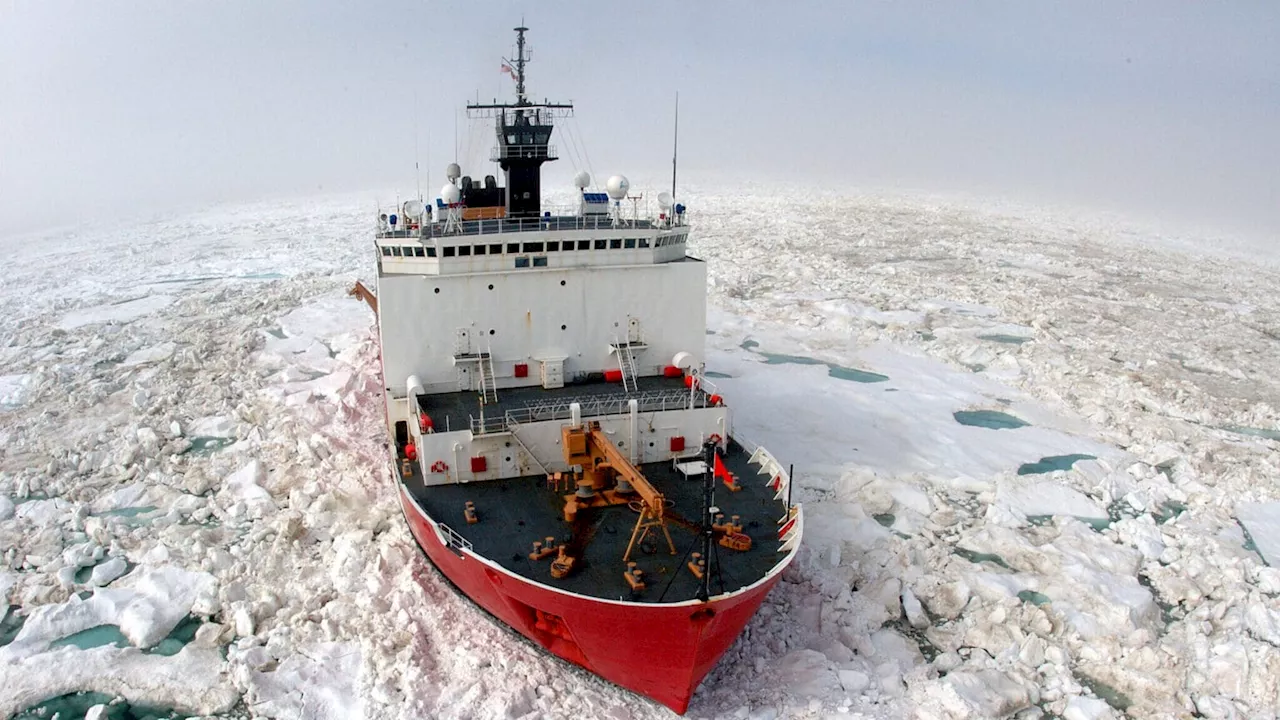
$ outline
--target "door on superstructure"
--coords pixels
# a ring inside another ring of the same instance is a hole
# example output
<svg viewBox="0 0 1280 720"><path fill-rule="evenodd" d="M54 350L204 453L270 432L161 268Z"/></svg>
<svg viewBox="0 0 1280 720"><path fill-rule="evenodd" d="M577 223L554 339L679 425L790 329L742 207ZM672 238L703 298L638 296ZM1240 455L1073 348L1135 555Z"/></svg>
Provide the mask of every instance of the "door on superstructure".
<svg viewBox="0 0 1280 720"><path fill-rule="evenodd" d="M642 339L640 321L638 317L628 316L628 342L634 344L641 343Z"/></svg>
<svg viewBox="0 0 1280 720"><path fill-rule="evenodd" d="M478 365L472 360L471 329L466 327L458 327L455 333L454 357L459 390L464 392L478 388L478 380L474 377L478 371Z"/></svg>
<svg viewBox="0 0 1280 720"><path fill-rule="evenodd" d="M460 327L456 329L454 353L455 357L459 357L471 354L471 329L467 327Z"/></svg>

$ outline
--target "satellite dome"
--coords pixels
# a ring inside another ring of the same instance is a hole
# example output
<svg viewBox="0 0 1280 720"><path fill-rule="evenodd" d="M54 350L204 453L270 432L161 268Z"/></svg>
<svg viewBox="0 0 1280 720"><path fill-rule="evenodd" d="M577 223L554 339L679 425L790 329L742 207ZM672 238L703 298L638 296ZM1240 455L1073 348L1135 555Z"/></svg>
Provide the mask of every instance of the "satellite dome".
<svg viewBox="0 0 1280 720"><path fill-rule="evenodd" d="M404 202L401 208L404 216L414 220L421 218L424 212L424 204L419 200L414 199Z"/></svg>
<svg viewBox="0 0 1280 720"><path fill-rule="evenodd" d="M443 186L441 190L441 199L447 204L451 205L459 202L461 195L459 188L451 183L450 183Z"/></svg>
<svg viewBox="0 0 1280 720"><path fill-rule="evenodd" d="M665 210L671 208L673 200L669 192L663 191L658 194L657 199L659 206Z"/></svg>
<svg viewBox="0 0 1280 720"><path fill-rule="evenodd" d="M577 173L574 179L574 186L581 190L584 189L590 185L591 179L590 175L586 170Z"/></svg>
<svg viewBox="0 0 1280 720"><path fill-rule="evenodd" d="M606 184L606 189L609 197L614 200L620 200L626 197L630 187L629 182L625 176L620 175L616 175L609 178Z"/></svg>
<svg viewBox="0 0 1280 720"><path fill-rule="evenodd" d="M450 163L446 169L446 176L451 182L457 180L461 175L461 171L460 166L456 163Z"/></svg>

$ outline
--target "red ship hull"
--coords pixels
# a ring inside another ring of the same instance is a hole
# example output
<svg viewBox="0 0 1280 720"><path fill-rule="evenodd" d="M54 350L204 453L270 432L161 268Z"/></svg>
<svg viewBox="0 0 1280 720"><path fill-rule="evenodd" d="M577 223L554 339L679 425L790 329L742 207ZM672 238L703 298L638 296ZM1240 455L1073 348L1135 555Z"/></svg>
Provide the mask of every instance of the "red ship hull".
<svg viewBox="0 0 1280 720"><path fill-rule="evenodd" d="M726 597L705 602L692 601L674 604L619 602L567 593L534 583L472 553L446 545L435 524L401 486L400 501L415 540L441 572L467 596L515 630L552 653L622 687L655 700L683 715L698 684L735 640L779 578L780 572L771 572L759 583Z"/></svg>

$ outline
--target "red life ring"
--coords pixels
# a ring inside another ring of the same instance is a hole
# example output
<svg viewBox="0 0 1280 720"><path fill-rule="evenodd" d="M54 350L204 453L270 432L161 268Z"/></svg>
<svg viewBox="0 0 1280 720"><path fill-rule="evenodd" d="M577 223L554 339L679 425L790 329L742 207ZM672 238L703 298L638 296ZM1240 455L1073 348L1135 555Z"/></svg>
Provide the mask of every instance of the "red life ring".
<svg viewBox="0 0 1280 720"><path fill-rule="evenodd" d="M430 469L432 473L443 473L448 471L449 467L443 460L438 460L431 465Z"/></svg>
<svg viewBox="0 0 1280 720"><path fill-rule="evenodd" d="M722 443L722 437L718 434L713 434L709 436L708 441L718 446Z"/></svg>

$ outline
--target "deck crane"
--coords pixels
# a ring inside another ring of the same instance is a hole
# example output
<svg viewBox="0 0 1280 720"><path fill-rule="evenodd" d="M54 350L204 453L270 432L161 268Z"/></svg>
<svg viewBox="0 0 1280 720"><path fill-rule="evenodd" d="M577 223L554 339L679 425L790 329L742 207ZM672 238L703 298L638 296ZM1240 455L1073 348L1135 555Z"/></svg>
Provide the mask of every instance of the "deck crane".
<svg viewBox="0 0 1280 720"><path fill-rule="evenodd" d="M575 426L565 426L562 430L562 447L565 463L571 467L580 467L576 492L565 496L564 519L572 525L579 508L626 504L638 510L640 514L623 558L624 563L629 562L634 547L645 539L654 528L661 528L672 556L677 553L666 523L667 500L622 453L601 428L597 421ZM617 479L614 487L607 487L610 474Z"/></svg>

